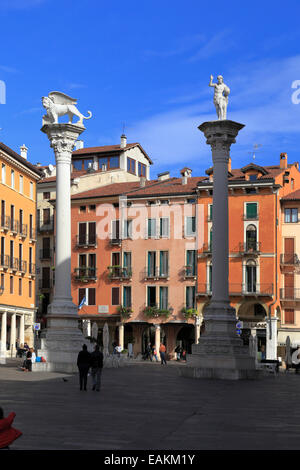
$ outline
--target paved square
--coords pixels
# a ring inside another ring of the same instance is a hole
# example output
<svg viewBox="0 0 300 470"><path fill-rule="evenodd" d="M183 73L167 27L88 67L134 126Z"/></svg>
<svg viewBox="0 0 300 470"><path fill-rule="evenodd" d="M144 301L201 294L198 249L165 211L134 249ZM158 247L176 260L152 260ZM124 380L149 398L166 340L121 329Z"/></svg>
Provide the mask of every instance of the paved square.
<svg viewBox="0 0 300 470"><path fill-rule="evenodd" d="M167 367L159 364L143 363L117 369L103 369L101 393L91 391L91 381L87 392L79 392L78 376L49 373L27 373L17 370L15 361L11 361L5 366L0 366L0 404L6 413L16 411L15 427L23 431L23 436L12 445L12 449L37 450L98 450L124 450L128 449L165 450L237 449L300 449L300 375L280 373L276 378L272 375L256 381L214 381L183 378L178 375L177 367L185 367L185 364L168 363Z"/></svg>

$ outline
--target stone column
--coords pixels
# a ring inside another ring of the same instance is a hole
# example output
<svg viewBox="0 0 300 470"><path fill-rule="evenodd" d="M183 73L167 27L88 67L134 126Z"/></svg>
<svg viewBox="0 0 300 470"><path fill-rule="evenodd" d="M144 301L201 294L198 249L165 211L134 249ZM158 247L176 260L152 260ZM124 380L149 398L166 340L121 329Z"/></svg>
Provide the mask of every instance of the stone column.
<svg viewBox="0 0 300 470"><path fill-rule="evenodd" d="M277 324L278 318L276 317L270 317L272 318L267 317L266 320L266 359L273 360L277 360Z"/></svg>
<svg viewBox="0 0 300 470"><path fill-rule="evenodd" d="M155 347L157 354L158 359L160 359L160 355L159 351L161 339L161 326L157 324L155 324Z"/></svg>
<svg viewBox="0 0 300 470"><path fill-rule="evenodd" d="M210 304L204 309L205 332L200 338L199 343L193 346L189 364L184 375L188 375L198 378L202 377L232 379L248 378L255 376L255 367L254 358L250 357L248 348L243 347L242 340L236 335L236 316L235 309L231 307L229 302L228 273L228 165L230 148L238 134L245 125L227 120L219 121L206 122L198 127L204 134L207 140L207 144L211 146L213 163L213 227L212 250L212 298Z"/></svg>
<svg viewBox="0 0 300 470"><path fill-rule="evenodd" d="M195 318L195 344L198 344L200 337L201 320L200 316L197 315Z"/></svg>
<svg viewBox="0 0 300 470"><path fill-rule="evenodd" d="M11 317L11 321L10 340L10 348L12 357L14 357L16 353L16 313L13 313Z"/></svg>
<svg viewBox="0 0 300 470"><path fill-rule="evenodd" d="M55 291L52 303L48 306L47 317L47 327L46 336L42 343L41 353L46 359L49 364L48 369L65 372L76 371L76 361L77 355L84 342L84 338L78 327L79 318L77 305L73 304L71 294L71 212L70 189L71 160L73 148L78 137L85 129L83 125L62 123L44 124L42 130L48 137L55 154L56 164L56 235L55 268Z"/></svg>
<svg viewBox="0 0 300 470"><path fill-rule="evenodd" d="M25 336L25 314L21 314L20 319L20 344L23 344L24 346Z"/></svg>
<svg viewBox="0 0 300 470"><path fill-rule="evenodd" d="M119 344L121 347L123 351L124 348L124 324L122 323L120 323L118 327L119 339Z"/></svg>
<svg viewBox="0 0 300 470"><path fill-rule="evenodd" d="M2 363L2 364L6 362L6 353L7 333L7 312L3 312L1 316L1 335L0 354L0 363Z"/></svg>

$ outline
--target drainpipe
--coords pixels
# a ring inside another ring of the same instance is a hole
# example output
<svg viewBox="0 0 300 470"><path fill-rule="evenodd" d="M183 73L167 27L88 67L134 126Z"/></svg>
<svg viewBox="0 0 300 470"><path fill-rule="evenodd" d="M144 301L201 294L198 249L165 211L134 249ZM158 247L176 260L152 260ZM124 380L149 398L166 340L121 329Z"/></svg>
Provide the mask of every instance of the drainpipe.
<svg viewBox="0 0 300 470"><path fill-rule="evenodd" d="M276 211L275 224L275 274L276 272L275 279L275 297L274 301L270 304L268 309L269 327L269 338L271 341L272 337L272 332L271 313L271 308L277 301L277 294L278 274L278 270L277 266L278 262L277 257L277 248L278 240L277 242L278 235L277 237L278 221L278 204L277 199L278 189L276 189L274 195L275 193L275 207Z"/></svg>

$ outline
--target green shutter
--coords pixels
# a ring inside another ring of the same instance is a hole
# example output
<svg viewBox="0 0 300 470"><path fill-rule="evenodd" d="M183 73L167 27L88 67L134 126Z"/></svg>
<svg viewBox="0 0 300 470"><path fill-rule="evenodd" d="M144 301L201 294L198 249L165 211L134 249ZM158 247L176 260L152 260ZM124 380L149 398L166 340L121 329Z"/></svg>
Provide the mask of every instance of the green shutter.
<svg viewBox="0 0 300 470"><path fill-rule="evenodd" d="M257 216L257 204L255 203L247 203L246 206L246 217L250 219L255 219Z"/></svg>

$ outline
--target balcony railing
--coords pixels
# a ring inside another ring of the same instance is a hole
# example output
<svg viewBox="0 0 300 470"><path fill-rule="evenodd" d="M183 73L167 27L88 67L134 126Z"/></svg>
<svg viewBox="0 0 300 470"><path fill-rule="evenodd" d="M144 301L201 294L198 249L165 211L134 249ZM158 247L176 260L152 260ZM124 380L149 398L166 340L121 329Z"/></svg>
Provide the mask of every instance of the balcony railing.
<svg viewBox="0 0 300 470"><path fill-rule="evenodd" d="M20 224L19 222L18 227L18 231L21 237L23 238L27 237L28 229L28 225L26 224Z"/></svg>
<svg viewBox="0 0 300 470"><path fill-rule="evenodd" d="M52 258L52 249L40 249L39 255L39 259L42 260L51 260Z"/></svg>
<svg viewBox="0 0 300 470"><path fill-rule="evenodd" d="M23 260L18 259L18 271L22 273L25 273L27 269L27 262Z"/></svg>
<svg viewBox="0 0 300 470"><path fill-rule="evenodd" d="M19 265L19 259L17 258L11 257L10 255L9 260L9 269L10 269L14 271L18 271Z"/></svg>
<svg viewBox="0 0 300 470"><path fill-rule="evenodd" d="M300 261L297 254L291 253L285 253L280 255L280 263L283 265L298 265L300 262Z"/></svg>
<svg viewBox="0 0 300 470"><path fill-rule="evenodd" d="M51 215L50 219L45 220L45 221L40 219L37 224L37 231L39 232L46 231L50 232L54 230L54 217L52 216Z"/></svg>
<svg viewBox="0 0 300 470"><path fill-rule="evenodd" d="M18 221L15 219L10 218L10 224L9 229L12 233L17 234L18 232Z"/></svg>
<svg viewBox="0 0 300 470"><path fill-rule="evenodd" d="M97 268L93 267L87 267L83 266L85 267L79 267L74 269L75 274L74 276L76 281L83 281L96 280L97 278Z"/></svg>
<svg viewBox="0 0 300 470"><path fill-rule="evenodd" d="M128 279L132 277L132 268L130 267L113 266L109 266L108 268L109 272L108 274L111 280L112 279Z"/></svg>
<svg viewBox="0 0 300 470"><path fill-rule="evenodd" d="M86 247L93 246L95 247L97 245L96 240L96 235L94 234L92 235L77 235L76 238L76 246L79 247Z"/></svg>
<svg viewBox="0 0 300 470"><path fill-rule="evenodd" d="M188 265L184 267L184 277L188 278L192 278L196 277L196 270L195 266L191 265Z"/></svg>
<svg viewBox="0 0 300 470"><path fill-rule="evenodd" d="M154 267L153 268L147 267L149 268L145 270L145 275L144 273L145 278L150 279L167 279L169 276L169 267L162 269L164 268Z"/></svg>
<svg viewBox="0 0 300 470"><path fill-rule="evenodd" d="M37 232L35 228L31 227L29 229L29 236L30 240L35 241L37 240Z"/></svg>
<svg viewBox="0 0 300 470"><path fill-rule="evenodd" d="M115 246L116 244L117 246L121 245L122 240L121 239L120 237L115 237L111 236L109 239L109 242L110 244Z"/></svg>
<svg viewBox="0 0 300 470"><path fill-rule="evenodd" d="M33 276L34 275L36 275L36 264L32 263L29 263L29 274Z"/></svg>
<svg viewBox="0 0 300 470"><path fill-rule="evenodd" d="M269 297L273 296L274 291L272 283L254 284L253 285L238 283L229 283L229 296L264 296ZM197 296L212 296L212 288L211 284L199 284L198 289ZM299 293L300 295L300 288Z"/></svg>
<svg viewBox="0 0 300 470"><path fill-rule="evenodd" d="M0 267L4 269L7 269L8 268L10 263L10 259L9 255L7 255L1 254L0 257Z"/></svg>
<svg viewBox="0 0 300 470"><path fill-rule="evenodd" d="M252 240L244 243L240 243L239 246L239 252L245 254L258 254L261 250L261 242L252 241Z"/></svg>
<svg viewBox="0 0 300 470"><path fill-rule="evenodd" d="M0 221L1 229L4 230L9 230L10 226L10 217L8 216L2 215L1 218L1 223Z"/></svg>
<svg viewBox="0 0 300 470"><path fill-rule="evenodd" d="M281 288L280 291L280 300L289 300L300 301L300 290L299 288L287 287L285 288Z"/></svg>

